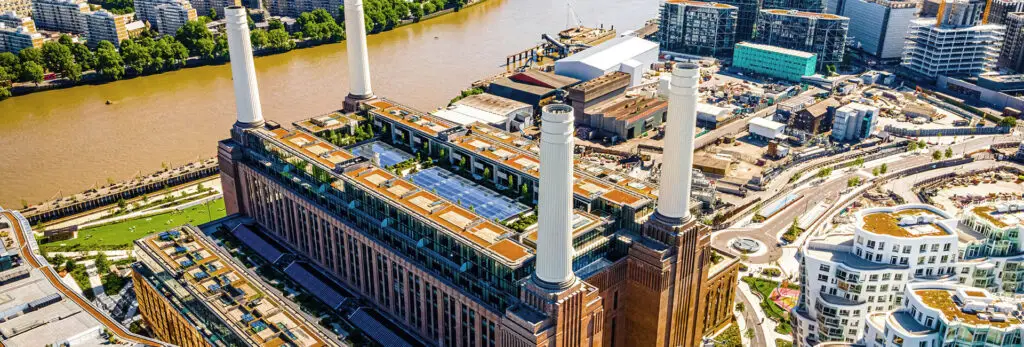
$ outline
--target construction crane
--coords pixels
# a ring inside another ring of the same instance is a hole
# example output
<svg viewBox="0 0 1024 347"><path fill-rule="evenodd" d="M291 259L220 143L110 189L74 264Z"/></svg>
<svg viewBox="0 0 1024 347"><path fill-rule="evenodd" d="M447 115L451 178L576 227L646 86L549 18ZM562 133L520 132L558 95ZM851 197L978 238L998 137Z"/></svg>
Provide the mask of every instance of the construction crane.
<svg viewBox="0 0 1024 347"><path fill-rule="evenodd" d="M578 15L575 10L575 6L572 0L566 0L567 12L567 17L566 28L569 28L582 26L582 20Z"/></svg>

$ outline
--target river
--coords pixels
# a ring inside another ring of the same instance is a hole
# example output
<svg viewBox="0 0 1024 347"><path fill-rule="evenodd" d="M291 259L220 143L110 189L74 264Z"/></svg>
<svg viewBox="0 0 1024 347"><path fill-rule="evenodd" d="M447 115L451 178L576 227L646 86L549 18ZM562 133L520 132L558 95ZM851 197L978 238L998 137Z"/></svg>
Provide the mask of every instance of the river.
<svg viewBox="0 0 1024 347"><path fill-rule="evenodd" d="M105 184L108 179L121 180L160 169L163 164L176 165L215 154L217 141L226 137L235 115L229 65L193 68L99 85L90 85L35 93L0 101L0 205L20 209L22 198L31 203ZM539 43L541 33L554 33L566 27L568 16L564 0L490 0L458 12L368 37L374 93L428 111L442 105L474 81L502 71L505 56ZM344 42L256 58L256 66L265 119L285 124L339 109L347 92L347 66ZM658 12L658 0L575 0L575 12L585 26L612 25L620 31L639 27Z"/></svg>

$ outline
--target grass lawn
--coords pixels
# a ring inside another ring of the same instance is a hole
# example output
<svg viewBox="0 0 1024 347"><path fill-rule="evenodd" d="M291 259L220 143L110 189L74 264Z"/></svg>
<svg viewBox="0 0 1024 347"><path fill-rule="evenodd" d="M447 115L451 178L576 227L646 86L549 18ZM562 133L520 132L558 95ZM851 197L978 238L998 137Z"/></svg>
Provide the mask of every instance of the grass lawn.
<svg viewBox="0 0 1024 347"><path fill-rule="evenodd" d="M189 223L195 225L202 224L214 219L223 218L226 214L223 199L218 199L206 205L199 205L188 208L180 212L172 212L113 223L80 230L76 239L40 244L42 251L67 251L90 250L130 249L133 241L150 234L160 232Z"/></svg>
<svg viewBox="0 0 1024 347"><path fill-rule="evenodd" d="M741 347L742 345L741 333L737 324L731 324L724 331L714 338L715 342L715 347Z"/></svg>
<svg viewBox="0 0 1024 347"><path fill-rule="evenodd" d="M741 279L748 284L754 292L760 293L760 295L763 299L760 304L761 308L770 319L779 322L779 326L774 331L783 334L789 334L792 329L788 317L788 312L785 311L774 302L769 299L773 290L779 286L779 282L748 276Z"/></svg>

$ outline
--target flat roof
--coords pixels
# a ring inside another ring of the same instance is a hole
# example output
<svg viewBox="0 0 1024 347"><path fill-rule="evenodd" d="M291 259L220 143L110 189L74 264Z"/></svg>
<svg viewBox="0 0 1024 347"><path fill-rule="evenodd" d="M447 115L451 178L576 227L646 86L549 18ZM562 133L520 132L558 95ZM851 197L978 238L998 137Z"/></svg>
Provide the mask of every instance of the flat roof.
<svg viewBox="0 0 1024 347"><path fill-rule="evenodd" d="M748 47L760 50L769 51L777 53L795 56L803 58L810 58L815 56L815 54L781 47L763 44L754 43L745 41L736 44L736 46L743 47Z"/></svg>
<svg viewBox="0 0 1024 347"><path fill-rule="evenodd" d="M752 119L748 122L752 125L759 126L775 130L783 129L786 125L782 123L777 122L764 118L756 117Z"/></svg>
<svg viewBox="0 0 1024 347"><path fill-rule="evenodd" d="M496 113L483 109L461 104L457 104L433 112L432 114L439 117L457 124L468 125L477 122L481 122L489 124L505 124L509 119L503 114Z"/></svg>
<svg viewBox="0 0 1024 347"><path fill-rule="evenodd" d="M667 108L667 100L660 98L639 95L635 96L628 96L624 94L600 103L586 109L584 113L593 114L602 113L604 117L613 118L617 120L623 120L627 124L639 121L647 118L659 111Z"/></svg>
<svg viewBox="0 0 1024 347"><path fill-rule="evenodd" d="M805 255L813 258L841 264L849 268L860 270L880 270L889 269L904 270L909 269L909 265L904 265L872 262L855 255L850 251L854 242L854 238L852 234L828 234L828 235L810 240L804 251Z"/></svg>
<svg viewBox="0 0 1024 347"><path fill-rule="evenodd" d="M621 36L623 37L614 38L557 61L556 66L560 63L571 63L576 62L588 65L602 70L606 70L633 58L645 52L652 50L657 50L659 46L657 43L640 38L629 36Z"/></svg>
<svg viewBox="0 0 1024 347"><path fill-rule="evenodd" d="M453 104L471 107L483 111L501 116L502 118L506 115L521 109L532 107L528 104L488 93L482 93L468 96L457 101Z"/></svg>
<svg viewBox="0 0 1024 347"><path fill-rule="evenodd" d="M327 130L334 130L348 126L354 123L364 120L364 118L354 113L343 113L337 111L292 123L296 127L315 134Z"/></svg>
<svg viewBox="0 0 1024 347"><path fill-rule="evenodd" d="M433 136L437 136L441 132L456 127L456 124L438 117L407 107L385 99L378 99L369 103L372 108L369 110L375 115L385 117L398 122L403 125L423 131Z"/></svg>
<svg viewBox="0 0 1024 347"><path fill-rule="evenodd" d="M135 242L144 249L167 271L184 274L176 282L191 289L214 312L231 327L245 326L245 329L234 329L235 333L257 346L280 346L292 343L301 346L324 346L328 345L317 333L316 329L303 319L293 315L271 296L258 290L257 282L253 281L245 271L239 270L231 260L222 259L211 244L207 242L201 232L189 226L147 236ZM231 299L240 296L241 300Z"/></svg>
<svg viewBox="0 0 1024 347"><path fill-rule="evenodd" d="M935 236L950 235L951 233L936 222L945 217L929 210L920 208L909 208L892 211L884 211L869 213L862 215L863 229L876 234L910 238L930 236Z"/></svg>

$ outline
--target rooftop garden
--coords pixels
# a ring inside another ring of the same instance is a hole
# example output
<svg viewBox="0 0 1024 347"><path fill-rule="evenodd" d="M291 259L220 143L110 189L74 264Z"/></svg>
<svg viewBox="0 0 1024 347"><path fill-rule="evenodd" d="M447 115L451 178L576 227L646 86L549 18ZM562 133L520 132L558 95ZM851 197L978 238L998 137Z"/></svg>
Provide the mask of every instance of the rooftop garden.
<svg viewBox="0 0 1024 347"><path fill-rule="evenodd" d="M925 290L917 290L913 293L920 297L922 302L927 306L940 311L945 316L948 321L957 320L963 323L974 325L990 326L1001 328L1005 328L1015 324L1021 324L1021 321L1012 317L1008 317L1006 321L993 321L980 318L977 314L963 312L958 304L954 302L952 292L944 289L927 289Z"/></svg>
<svg viewBox="0 0 1024 347"><path fill-rule="evenodd" d="M991 214L997 211L993 206L977 206L972 208L972 212L976 215L982 218L991 223L995 226L999 228L1005 228L1009 226L1004 222Z"/></svg>
<svg viewBox="0 0 1024 347"><path fill-rule="evenodd" d="M943 235L947 233L935 224L931 222L930 227L934 228L934 232L915 234L912 233L902 226L899 225L900 218L908 216L913 216L925 214L939 217L934 212L923 209L908 209L890 213L886 212L880 212L868 214L863 217L864 229L872 233L900 237L914 237Z"/></svg>

